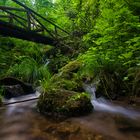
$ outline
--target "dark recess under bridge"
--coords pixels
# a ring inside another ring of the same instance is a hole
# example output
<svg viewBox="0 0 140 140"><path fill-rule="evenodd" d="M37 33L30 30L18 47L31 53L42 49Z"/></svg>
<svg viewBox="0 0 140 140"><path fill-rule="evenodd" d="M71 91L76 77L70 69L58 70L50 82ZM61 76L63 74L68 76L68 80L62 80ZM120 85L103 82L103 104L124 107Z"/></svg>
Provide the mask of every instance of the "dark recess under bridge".
<svg viewBox="0 0 140 140"><path fill-rule="evenodd" d="M13 37L21 39L35 42L45 44L52 45L56 45L57 41L60 36L59 34L68 34L68 32L67 32L44 17L28 7L17 0L11 0L14 2L21 8L4 6L0 6L0 35L9 37ZM48 27L45 26L48 25Z"/></svg>

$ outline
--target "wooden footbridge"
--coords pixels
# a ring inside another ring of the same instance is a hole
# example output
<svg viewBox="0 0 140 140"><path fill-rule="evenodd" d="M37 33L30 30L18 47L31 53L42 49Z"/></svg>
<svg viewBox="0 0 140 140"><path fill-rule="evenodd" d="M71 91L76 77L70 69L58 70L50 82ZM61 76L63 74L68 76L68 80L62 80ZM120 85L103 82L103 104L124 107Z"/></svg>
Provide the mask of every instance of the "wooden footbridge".
<svg viewBox="0 0 140 140"><path fill-rule="evenodd" d="M0 35L5 36L13 37L21 39L35 42L45 44L51 45L55 45L57 41L57 38L60 37L60 34L68 34L68 32L67 32L55 24L51 21L44 17L25 5L17 0L10 0L17 4L19 8L15 7L11 7L0 5Z"/></svg>

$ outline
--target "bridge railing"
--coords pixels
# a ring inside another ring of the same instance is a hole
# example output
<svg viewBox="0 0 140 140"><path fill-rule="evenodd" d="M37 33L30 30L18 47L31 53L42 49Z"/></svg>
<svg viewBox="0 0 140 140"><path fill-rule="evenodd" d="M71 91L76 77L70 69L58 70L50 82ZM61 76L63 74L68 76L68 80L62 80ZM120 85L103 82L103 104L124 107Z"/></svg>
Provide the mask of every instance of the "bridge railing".
<svg viewBox="0 0 140 140"><path fill-rule="evenodd" d="M52 37L56 37L60 35L58 34L61 32L68 34L68 32L58 26L44 17L33 10L17 0L11 0L20 6L20 8L15 7L1 6L0 7L1 14L0 15L0 20L4 21L12 25L14 25L25 29L31 31L38 33L47 34ZM51 29L47 28L50 27L51 27Z"/></svg>

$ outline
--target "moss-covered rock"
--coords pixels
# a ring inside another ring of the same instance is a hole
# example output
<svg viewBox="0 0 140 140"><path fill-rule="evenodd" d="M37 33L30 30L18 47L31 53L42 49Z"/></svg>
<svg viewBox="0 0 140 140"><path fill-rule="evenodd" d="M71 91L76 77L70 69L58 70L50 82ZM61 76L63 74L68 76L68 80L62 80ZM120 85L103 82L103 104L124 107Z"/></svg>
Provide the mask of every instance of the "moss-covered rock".
<svg viewBox="0 0 140 140"><path fill-rule="evenodd" d="M81 91L79 92L83 91L82 84L83 84L81 80L80 80L78 75L77 72L79 69L81 64L79 63L81 62L79 62L75 60L76 61L72 61L60 69L58 74L56 74L50 79L52 80L50 80L53 85L53 86L58 87L61 89L61 88L66 90L79 91L77 92Z"/></svg>
<svg viewBox="0 0 140 140"><path fill-rule="evenodd" d="M40 97L37 105L40 112L46 115L57 115L74 116L82 115L88 113L92 111L93 107L90 101L90 99L87 93L79 93L77 92L59 89L50 89L52 90L48 90L45 94L44 92Z"/></svg>
<svg viewBox="0 0 140 140"><path fill-rule="evenodd" d="M55 116L56 115L75 116L85 114L90 112L93 108L93 107L90 101L90 98L86 92L85 94L83 87L83 83L80 79L77 73L78 70L80 69L81 63L77 61L72 61L60 69L58 73L56 74L48 81L44 85L45 92L41 94L40 99L39 97L38 105L37 105L40 112L46 115L51 115Z"/></svg>
<svg viewBox="0 0 140 140"><path fill-rule="evenodd" d="M59 72L66 73L70 73L71 72L76 73L79 69L81 66L81 62L77 60L76 60L69 62L69 63L60 69Z"/></svg>
<svg viewBox="0 0 140 140"><path fill-rule="evenodd" d="M70 78L63 78L63 76L57 75L57 74L52 77L50 83L51 81L52 86L56 87L57 88L58 87L62 89L76 91L83 91L82 84L82 83L78 78L74 78L73 76Z"/></svg>

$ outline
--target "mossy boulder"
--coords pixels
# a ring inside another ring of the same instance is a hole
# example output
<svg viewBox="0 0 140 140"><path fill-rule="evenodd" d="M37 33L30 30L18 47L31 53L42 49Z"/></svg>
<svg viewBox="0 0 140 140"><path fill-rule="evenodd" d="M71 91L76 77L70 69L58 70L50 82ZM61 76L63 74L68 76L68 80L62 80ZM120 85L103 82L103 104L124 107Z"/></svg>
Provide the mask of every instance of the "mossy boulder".
<svg viewBox="0 0 140 140"><path fill-rule="evenodd" d="M62 78L64 77L58 74L56 74L51 78L50 83L51 85L56 88L59 88L67 90L78 91L78 92L81 91L79 92L83 91L82 84L83 84L82 81L81 81L77 78L73 76L70 78Z"/></svg>
<svg viewBox="0 0 140 140"><path fill-rule="evenodd" d="M37 105L40 112L46 115L58 115L73 116L77 116L82 115L88 113L92 111L93 107L90 101L90 98L87 93L80 93L72 91L61 89L52 89L42 94L41 95L40 97Z"/></svg>
<svg viewBox="0 0 140 140"><path fill-rule="evenodd" d="M50 81L51 84L57 88L58 86L61 90L61 88L66 90L79 91L77 92L81 91L80 92L84 91L82 87L82 83L83 84L78 75L77 72L79 69L81 64L80 62L75 60L76 61L72 61L70 62L59 70L59 72L52 77Z"/></svg>
<svg viewBox="0 0 140 140"><path fill-rule="evenodd" d="M37 105L40 112L46 115L57 116L61 115L68 116L77 116L85 114L91 112L93 108L92 103L91 105L89 94L85 93L83 87L83 83L79 77L77 73L81 66L81 64L79 61L75 60L70 62L59 70L60 71L56 74L48 81L46 83L44 86L45 92L41 94L40 99L39 97L38 105Z"/></svg>
<svg viewBox="0 0 140 140"><path fill-rule="evenodd" d="M59 72L66 73L68 73L66 74L73 72L71 73L76 73L79 69L81 66L81 62L77 60L73 60L75 61L71 61L66 65L59 70Z"/></svg>

